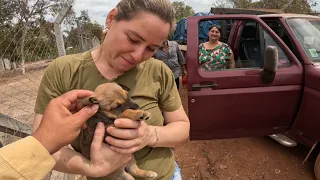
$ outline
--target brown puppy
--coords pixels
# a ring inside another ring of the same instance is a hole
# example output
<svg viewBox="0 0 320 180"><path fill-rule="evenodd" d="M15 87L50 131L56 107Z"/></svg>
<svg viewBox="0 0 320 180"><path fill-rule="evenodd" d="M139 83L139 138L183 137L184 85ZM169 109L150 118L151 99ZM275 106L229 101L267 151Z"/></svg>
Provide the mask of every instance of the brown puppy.
<svg viewBox="0 0 320 180"><path fill-rule="evenodd" d="M99 104L99 109L97 113L91 118L87 122L87 128L81 130L80 139L80 144L81 152L86 158L90 159L90 148L93 138L95 129L98 122L103 122L107 126L113 125L115 119L120 118L126 118L131 119L137 121L145 120L149 119L150 115L148 112L141 110L138 105L134 103L132 99L128 95L129 89L123 86L121 86L115 83L105 83L97 87L93 95L83 100L83 104L86 105ZM127 164L125 168L118 169L110 175L110 180L134 180L133 177L152 178L158 177L155 172L139 169L133 155L132 160ZM108 135L106 133L105 137Z"/></svg>

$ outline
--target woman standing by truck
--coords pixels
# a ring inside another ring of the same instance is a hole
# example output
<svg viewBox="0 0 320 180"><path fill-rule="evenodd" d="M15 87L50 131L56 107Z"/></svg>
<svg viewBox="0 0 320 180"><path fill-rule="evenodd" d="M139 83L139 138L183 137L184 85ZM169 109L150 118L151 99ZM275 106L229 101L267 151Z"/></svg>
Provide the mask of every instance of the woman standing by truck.
<svg viewBox="0 0 320 180"><path fill-rule="evenodd" d="M209 28L209 34L208 32L209 40L210 41L200 44L199 49L199 58L200 68L205 71L212 71L222 69L228 69L235 68L235 64L234 57L232 50L227 44L219 41L219 40L221 36L221 31L219 27L215 25L214 25Z"/></svg>

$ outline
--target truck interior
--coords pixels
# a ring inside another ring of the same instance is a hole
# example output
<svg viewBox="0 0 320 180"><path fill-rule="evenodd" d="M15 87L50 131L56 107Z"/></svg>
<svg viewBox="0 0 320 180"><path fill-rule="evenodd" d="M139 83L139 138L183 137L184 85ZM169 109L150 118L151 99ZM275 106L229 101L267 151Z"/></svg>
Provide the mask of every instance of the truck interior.
<svg viewBox="0 0 320 180"><path fill-rule="evenodd" d="M260 43L259 30L256 22L248 22L246 23L245 23L242 29L239 46L239 56L236 60L236 61L240 61L239 63L235 63L240 67L237 68L256 67L260 68L261 62L260 63L261 55L261 48Z"/></svg>

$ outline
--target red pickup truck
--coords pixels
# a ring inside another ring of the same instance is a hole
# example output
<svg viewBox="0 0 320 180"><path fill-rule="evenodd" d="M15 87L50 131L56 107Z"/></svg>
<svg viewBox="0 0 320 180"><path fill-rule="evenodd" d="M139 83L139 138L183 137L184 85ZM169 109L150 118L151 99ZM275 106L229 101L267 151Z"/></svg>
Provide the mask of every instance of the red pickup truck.
<svg viewBox="0 0 320 180"><path fill-rule="evenodd" d="M187 18L187 50L186 55L188 76L187 80L189 116L191 123L190 140L206 140L255 136L269 136L286 146L296 146L295 142L300 143L310 148L310 152L319 153L317 145L320 139L320 17L307 15L279 14L249 15L240 14L227 15L196 16ZM232 49L235 57L236 68L213 71L205 71L200 69L198 60L199 50L199 22L213 20L221 25L221 40L228 44ZM264 72L268 63L275 61L266 54L266 49L271 46L277 49L278 57L274 66L274 76L265 81ZM320 180L320 155L318 155L314 169L317 179Z"/></svg>

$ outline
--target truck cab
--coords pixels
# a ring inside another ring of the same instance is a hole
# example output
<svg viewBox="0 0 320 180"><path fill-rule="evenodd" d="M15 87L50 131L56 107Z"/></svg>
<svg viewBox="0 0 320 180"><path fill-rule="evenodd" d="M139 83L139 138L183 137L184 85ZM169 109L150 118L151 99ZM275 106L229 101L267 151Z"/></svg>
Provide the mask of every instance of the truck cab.
<svg viewBox="0 0 320 180"><path fill-rule="evenodd" d="M266 136L283 135L287 138L311 148L310 152L315 149L320 139L320 120L318 110L320 104L320 17L300 14L281 14L277 13L260 15L252 14L241 14L188 17L187 34L187 66L188 76L187 80L189 116L191 123L190 140L206 140L255 136ZM236 65L235 69L226 69L211 71L205 71L199 68L199 40L198 36L199 30L199 23L206 21L215 21L219 23L223 32L221 41L228 44L233 52ZM277 47L277 61L273 79L268 82L264 81L263 72L269 59L266 53L267 47ZM315 167L316 178L320 179L320 157L319 155Z"/></svg>

